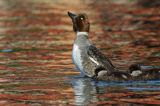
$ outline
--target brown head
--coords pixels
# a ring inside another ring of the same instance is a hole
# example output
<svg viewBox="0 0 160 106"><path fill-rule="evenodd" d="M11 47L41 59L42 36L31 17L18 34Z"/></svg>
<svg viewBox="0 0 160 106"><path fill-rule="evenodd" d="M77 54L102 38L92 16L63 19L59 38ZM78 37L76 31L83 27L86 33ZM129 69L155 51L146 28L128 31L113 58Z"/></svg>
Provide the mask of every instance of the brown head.
<svg viewBox="0 0 160 106"><path fill-rule="evenodd" d="M68 12L69 17L72 19L73 25L73 30L76 32L89 32L90 23L89 22L88 18L86 14L79 14L77 15L70 12Z"/></svg>

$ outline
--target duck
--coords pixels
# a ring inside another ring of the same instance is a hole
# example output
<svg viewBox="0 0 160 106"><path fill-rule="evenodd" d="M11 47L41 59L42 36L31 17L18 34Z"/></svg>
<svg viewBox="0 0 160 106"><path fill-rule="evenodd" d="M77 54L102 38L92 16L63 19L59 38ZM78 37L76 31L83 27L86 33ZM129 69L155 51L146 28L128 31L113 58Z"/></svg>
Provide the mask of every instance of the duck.
<svg viewBox="0 0 160 106"><path fill-rule="evenodd" d="M70 12L68 12L68 16L69 16L72 22L73 27L73 31L74 31L76 36L74 40L72 52L72 59L73 63L78 71L80 71L81 75L89 77L96 80L115 81L123 81L128 80L132 77L131 76L129 73L122 71L118 69L112 64L111 60L102 53L100 49L96 48L97 47L93 45L89 39L90 23L87 15L83 13L77 14Z"/></svg>
<svg viewBox="0 0 160 106"><path fill-rule="evenodd" d="M127 72L131 75L132 79L132 80L136 81L137 79L137 81L142 80L159 80L160 78L160 66L150 66L144 65L140 63L135 63L137 64L133 64L129 66L129 71Z"/></svg>

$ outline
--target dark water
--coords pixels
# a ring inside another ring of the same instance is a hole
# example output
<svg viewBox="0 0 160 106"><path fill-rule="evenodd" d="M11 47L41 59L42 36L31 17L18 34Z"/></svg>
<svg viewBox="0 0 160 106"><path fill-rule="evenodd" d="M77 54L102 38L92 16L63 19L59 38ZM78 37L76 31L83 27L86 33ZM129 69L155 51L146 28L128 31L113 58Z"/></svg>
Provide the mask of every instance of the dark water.
<svg viewBox="0 0 160 106"><path fill-rule="evenodd" d="M160 81L150 81L128 82L101 82L103 81L96 82L89 78L80 77L78 72L74 69L71 58L72 44L75 36L72 30L71 20L67 16L67 11L82 12L87 13L91 22L91 26L90 39L97 47L102 49L102 52L110 58L113 62L113 64L122 69L126 69L129 65L137 62L141 62L148 65L160 65L160 48L156 46L159 43L159 31L157 25L153 26L155 30L151 30L142 23L141 22L144 16L148 17L151 13L155 13L155 22L159 17L158 7L147 10L139 7L137 10L135 8L131 8L130 3L126 5L120 3L108 5L108 1L103 1L99 2L87 0L68 1L66 0L14 0L0 0L0 105L5 106L55 106L59 105L62 106L75 105L102 106L100 105L109 106L139 106L160 105ZM145 38L142 44L134 46L131 42L141 38ZM135 17L141 24L129 24L130 21L134 21ZM122 18L120 23L116 17ZM120 26L123 21L123 28ZM141 12L136 12L139 8ZM145 42L149 42L146 47ZM155 46L153 49L149 46ZM148 11L146 15L146 11Z"/></svg>

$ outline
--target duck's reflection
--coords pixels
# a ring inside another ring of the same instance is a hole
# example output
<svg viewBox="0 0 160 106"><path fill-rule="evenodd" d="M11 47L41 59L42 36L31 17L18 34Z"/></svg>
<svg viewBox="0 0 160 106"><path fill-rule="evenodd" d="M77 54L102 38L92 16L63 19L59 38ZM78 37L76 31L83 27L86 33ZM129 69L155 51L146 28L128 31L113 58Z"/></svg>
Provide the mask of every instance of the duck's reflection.
<svg viewBox="0 0 160 106"><path fill-rule="evenodd" d="M75 103L76 105L80 105L84 106L88 104L89 103L93 103L98 101L98 99L96 95L98 93L97 90L96 86L93 85L93 81L89 78L73 78L71 82L72 82L72 84L75 94Z"/></svg>
<svg viewBox="0 0 160 106"><path fill-rule="evenodd" d="M150 91L150 90L154 91L158 91L160 90L159 87L157 88L157 84L159 86L159 81L149 81L131 82L125 82L121 83L117 82L104 82L100 81L96 82L91 79L92 78L76 77L72 77L71 80L72 86L74 90L75 98L75 105L80 106L85 106L92 103L96 103L106 99L105 95L104 98L99 98L98 94L99 95L107 93L118 92L126 93L131 91L135 92L140 91L144 92L145 91ZM124 103L123 106L139 106L139 105L132 103ZM146 105L142 105L140 106L144 106ZM132 98L131 96L130 100Z"/></svg>

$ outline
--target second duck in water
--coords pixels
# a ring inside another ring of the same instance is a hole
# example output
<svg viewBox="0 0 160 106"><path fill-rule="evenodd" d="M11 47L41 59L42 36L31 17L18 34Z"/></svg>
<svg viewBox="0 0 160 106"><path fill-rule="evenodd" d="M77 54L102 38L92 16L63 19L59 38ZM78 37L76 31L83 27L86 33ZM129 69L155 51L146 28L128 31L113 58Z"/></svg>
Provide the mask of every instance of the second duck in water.
<svg viewBox="0 0 160 106"><path fill-rule="evenodd" d="M86 14L79 14L77 15L70 12L68 12L68 14L72 21L73 25L73 29L76 34L76 37L74 41L72 54L72 58L73 62L79 71L84 75L92 78L97 80L116 81L124 81L134 79L130 73L128 72L123 72L117 69L106 56L89 41L88 37L89 33L90 25L88 18Z"/></svg>

